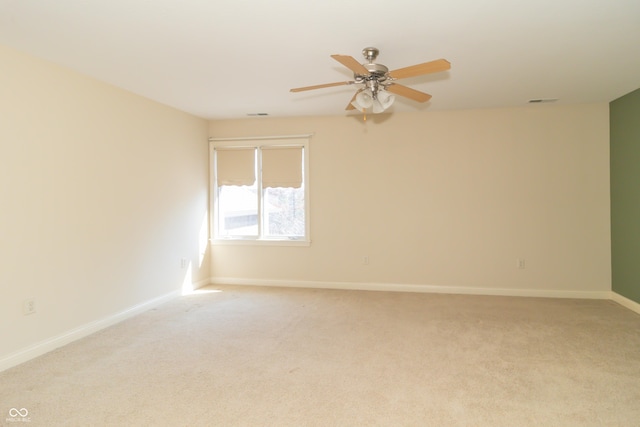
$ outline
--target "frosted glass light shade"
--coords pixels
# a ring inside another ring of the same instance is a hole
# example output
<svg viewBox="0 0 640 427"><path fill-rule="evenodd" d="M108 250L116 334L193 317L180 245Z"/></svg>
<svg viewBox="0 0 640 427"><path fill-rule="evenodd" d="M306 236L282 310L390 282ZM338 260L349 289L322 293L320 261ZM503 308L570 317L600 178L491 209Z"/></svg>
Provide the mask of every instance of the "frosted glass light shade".
<svg viewBox="0 0 640 427"><path fill-rule="evenodd" d="M373 113L381 113L385 111L389 107L392 105L396 97L392 95L385 91L379 91L377 95L377 99L373 101Z"/></svg>
<svg viewBox="0 0 640 427"><path fill-rule="evenodd" d="M361 110L372 107L374 101L371 92L368 90L364 90L357 94L355 100L351 103L356 109Z"/></svg>
<svg viewBox="0 0 640 427"><path fill-rule="evenodd" d="M384 111L393 104L396 97L381 89L377 94L376 99L374 99L370 89L367 89L360 92L356 95L355 100L351 104L357 109L361 111L373 107L373 113L380 113Z"/></svg>

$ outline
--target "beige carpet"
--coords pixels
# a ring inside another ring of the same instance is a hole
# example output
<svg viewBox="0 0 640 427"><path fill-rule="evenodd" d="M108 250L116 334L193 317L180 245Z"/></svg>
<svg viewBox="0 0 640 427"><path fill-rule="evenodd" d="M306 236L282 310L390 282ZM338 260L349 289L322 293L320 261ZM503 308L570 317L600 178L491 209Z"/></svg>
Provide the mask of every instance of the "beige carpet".
<svg viewBox="0 0 640 427"><path fill-rule="evenodd" d="M8 418L11 408L29 410L30 426L140 425L145 426L623 426L640 426L640 315L609 301L271 288L234 287L207 287L221 291L184 297L0 374L0 423L27 425Z"/></svg>

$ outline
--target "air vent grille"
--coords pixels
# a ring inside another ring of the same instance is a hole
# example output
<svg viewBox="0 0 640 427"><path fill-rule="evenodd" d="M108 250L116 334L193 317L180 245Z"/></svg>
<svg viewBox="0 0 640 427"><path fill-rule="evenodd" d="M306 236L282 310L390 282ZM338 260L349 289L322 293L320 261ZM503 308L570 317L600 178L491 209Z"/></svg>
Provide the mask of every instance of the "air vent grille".
<svg viewBox="0 0 640 427"><path fill-rule="evenodd" d="M529 103L552 103L558 101L558 99L556 98L541 98L537 99L532 99L527 102Z"/></svg>

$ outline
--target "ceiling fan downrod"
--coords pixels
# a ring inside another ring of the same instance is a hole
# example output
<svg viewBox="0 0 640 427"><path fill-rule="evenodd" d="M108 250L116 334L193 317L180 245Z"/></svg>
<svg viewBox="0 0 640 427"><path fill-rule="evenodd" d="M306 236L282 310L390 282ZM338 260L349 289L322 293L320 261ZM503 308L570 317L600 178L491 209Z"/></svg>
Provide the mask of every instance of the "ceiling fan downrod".
<svg viewBox="0 0 640 427"><path fill-rule="evenodd" d="M373 63L373 62L377 57L379 53L378 49L374 47L367 47L362 50L362 55L366 58L369 63Z"/></svg>

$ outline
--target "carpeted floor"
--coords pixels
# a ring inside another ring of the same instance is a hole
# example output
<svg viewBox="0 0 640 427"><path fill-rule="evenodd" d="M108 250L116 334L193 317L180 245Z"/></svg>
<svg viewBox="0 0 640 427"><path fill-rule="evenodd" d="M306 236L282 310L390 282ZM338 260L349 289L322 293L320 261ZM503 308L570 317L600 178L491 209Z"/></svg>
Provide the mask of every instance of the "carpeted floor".
<svg viewBox="0 0 640 427"><path fill-rule="evenodd" d="M249 287L207 287L208 291L186 296L0 374L0 423L26 425L8 412L12 409L27 408L29 425L112 426L487 426L640 426L640 315L609 301Z"/></svg>

